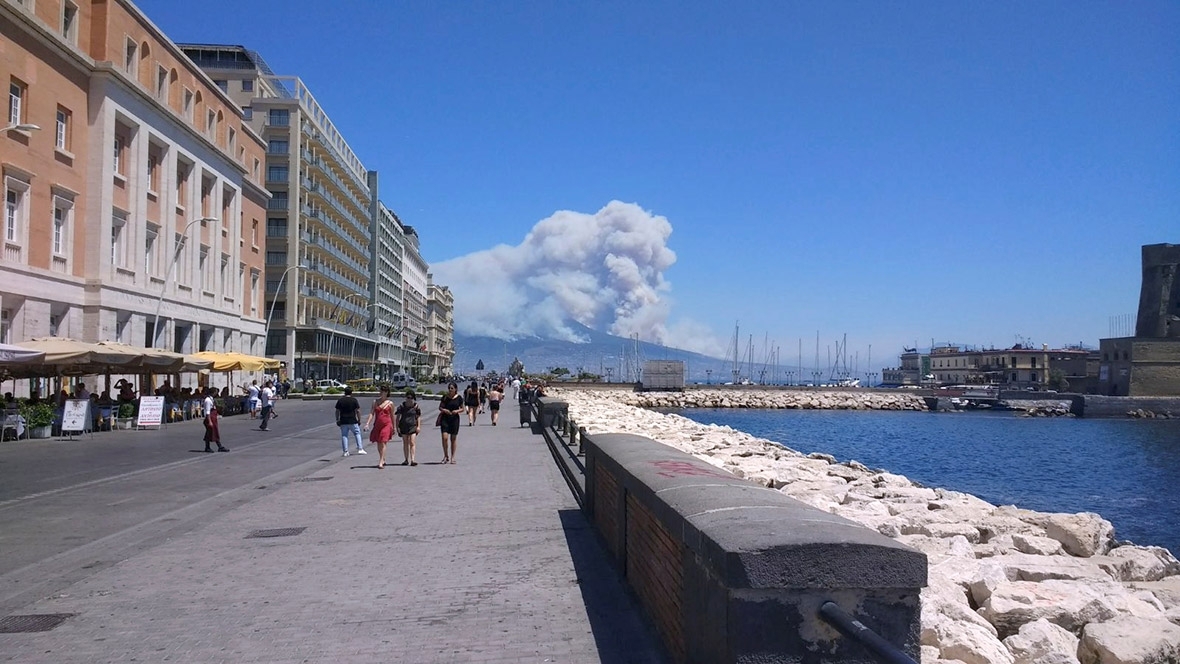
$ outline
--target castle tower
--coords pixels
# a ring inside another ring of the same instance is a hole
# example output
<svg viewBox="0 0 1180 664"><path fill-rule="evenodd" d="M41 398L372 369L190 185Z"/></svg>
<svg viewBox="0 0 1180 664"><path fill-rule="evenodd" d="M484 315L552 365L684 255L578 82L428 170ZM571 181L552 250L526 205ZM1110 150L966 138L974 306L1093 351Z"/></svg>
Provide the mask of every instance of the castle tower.
<svg viewBox="0 0 1180 664"><path fill-rule="evenodd" d="M1142 283L1135 337L1146 338L1180 338L1180 245L1166 244L1157 244L1142 246Z"/></svg>

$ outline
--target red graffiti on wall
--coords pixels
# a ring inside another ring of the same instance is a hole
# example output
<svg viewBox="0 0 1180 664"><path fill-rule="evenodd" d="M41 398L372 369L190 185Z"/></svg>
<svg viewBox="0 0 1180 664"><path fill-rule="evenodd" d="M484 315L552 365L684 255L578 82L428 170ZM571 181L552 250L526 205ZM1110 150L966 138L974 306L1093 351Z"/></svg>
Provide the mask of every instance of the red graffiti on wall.
<svg viewBox="0 0 1180 664"><path fill-rule="evenodd" d="M719 477L728 479L732 479L731 475L710 467L698 465L687 461L662 460L650 462L659 470L658 475L671 478L689 476Z"/></svg>

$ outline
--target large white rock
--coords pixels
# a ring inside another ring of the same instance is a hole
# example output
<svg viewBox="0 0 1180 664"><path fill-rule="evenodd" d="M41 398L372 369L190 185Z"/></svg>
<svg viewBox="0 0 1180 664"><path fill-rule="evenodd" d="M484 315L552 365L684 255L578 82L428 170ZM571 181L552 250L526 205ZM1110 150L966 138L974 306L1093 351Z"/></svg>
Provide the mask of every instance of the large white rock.
<svg viewBox="0 0 1180 664"><path fill-rule="evenodd" d="M1077 654L1079 639L1071 633L1041 617L1041 619L1022 625L1018 633L1003 640L1004 644L1014 656L1016 664L1078 664Z"/></svg>
<svg viewBox="0 0 1180 664"><path fill-rule="evenodd" d="M1084 628L1079 649L1081 664L1172 664L1180 662L1180 627L1163 618L1151 619L1128 616L1120 616L1109 621L1089 624Z"/></svg>
<svg viewBox="0 0 1180 664"><path fill-rule="evenodd" d="M1148 547L1130 545L1113 548L1104 556L1096 557L1095 561L1106 569L1115 578L1121 581L1156 581L1169 576L1180 574L1180 562L1166 549L1159 547Z"/></svg>
<svg viewBox="0 0 1180 664"><path fill-rule="evenodd" d="M1043 527L1047 536L1060 541L1067 552L1075 556L1088 557L1108 551L1114 542L1114 528L1110 522L1095 513L1081 513L1073 514L1051 513L1034 516L1032 522Z"/></svg>
<svg viewBox="0 0 1180 664"><path fill-rule="evenodd" d="M1108 582L1112 580L1111 576L1091 560L1061 555L1057 556L1032 555L1021 553L1012 553L992 557L988 561L1003 568L1006 578L1015 581L1042 581L1052 579L1060 579L1075 580L1090 579L1102 582Z"/></svg>
<svg viewBox="0 0 1180 664"><path fill-rule="evenodd" d="M1061 554L1064 550L1062 544L1058 540L1047 537L1041 537L1024 533L1014 533L1009 536L1012 538L1014 548L1023 553L1044 556L1051 556Z"/></svg>
<svg viewBox="0 0 1180 664"><path fill-rule="evenodd" d="M1094 580L1048 580L1041 582L1016 581L996 586L978 611L997 629L1002 638L1015 634L1023 624L1044 618L1076 634L1088 623L1107 621L1119 615L1129 615L1139 617L1164 618L1158 607L1135 596L1122 586L1112 581L1103 582Z"/></svg>
<svg viewBox="0 0 1180 664"><path fill-rule="evenodd" d="M922 621L921 644L937 648L941 659L948 660L958 660L968 664L1014 664L1014 658L1007 648L996 638L994 630L974 622L963 622L939 612L932 612L928 615L924 612Z"/></svg>

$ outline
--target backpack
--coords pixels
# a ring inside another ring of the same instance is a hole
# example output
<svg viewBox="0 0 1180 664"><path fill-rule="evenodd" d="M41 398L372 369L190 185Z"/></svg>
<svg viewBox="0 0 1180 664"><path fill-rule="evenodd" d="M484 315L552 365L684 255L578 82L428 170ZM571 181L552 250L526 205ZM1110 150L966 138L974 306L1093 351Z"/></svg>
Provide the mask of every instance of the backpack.
<svg viewBox="0 0 1180 664"><path fill-rule="evenodd" d="M399 418L398 426L399 432L411 432L415 430L418 424L419 410L416 406L410 407L403 405Z"/></svg>

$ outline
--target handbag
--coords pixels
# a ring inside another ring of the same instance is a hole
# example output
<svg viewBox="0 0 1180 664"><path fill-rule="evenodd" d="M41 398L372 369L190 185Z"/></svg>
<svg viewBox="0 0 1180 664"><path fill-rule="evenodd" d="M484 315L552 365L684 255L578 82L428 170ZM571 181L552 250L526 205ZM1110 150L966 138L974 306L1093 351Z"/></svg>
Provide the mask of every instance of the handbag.
<svg viewBox="0 0 1180 664"><path fill-rule="evenodd" d="M436 419L435 424L436 427L442 425L443 414L440 411Z"/></svg>

